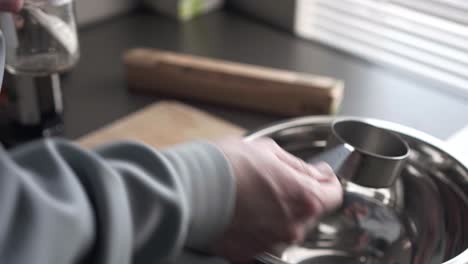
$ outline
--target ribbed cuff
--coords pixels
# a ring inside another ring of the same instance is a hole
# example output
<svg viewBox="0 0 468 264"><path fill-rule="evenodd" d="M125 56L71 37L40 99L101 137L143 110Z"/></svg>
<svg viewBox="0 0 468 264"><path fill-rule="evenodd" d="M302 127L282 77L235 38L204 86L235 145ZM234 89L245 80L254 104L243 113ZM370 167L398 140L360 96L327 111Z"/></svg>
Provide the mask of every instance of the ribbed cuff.
<svg viewBox="0 0 468 264"><path fill-rule="evenodd" d="M163 155L170 160L181 179L186 193L187 201L191 216L191 220L186 246L198 250L206 250L213 246L214 241L224 232L231 220L235 201L235 180L230 165L220 150L215 146L207 142L201 141L194 142L173 147L163 152Z"/></svg>

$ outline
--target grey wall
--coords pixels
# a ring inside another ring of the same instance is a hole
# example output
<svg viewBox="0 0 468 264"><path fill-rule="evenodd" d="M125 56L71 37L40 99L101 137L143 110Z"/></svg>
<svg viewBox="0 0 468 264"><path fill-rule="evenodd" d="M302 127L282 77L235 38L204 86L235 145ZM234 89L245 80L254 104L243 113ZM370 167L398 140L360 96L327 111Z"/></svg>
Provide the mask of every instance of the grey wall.
<svg viewBox="0 0 468 264"><path fill-rule="evenodd" d="M227 3L230 8L234 8L252 16L258 18L287 30L292 30L294 26L295 0L228 0ZM140 1L138 0L76 0L77 17L79 25L85 25L120 14L127 12L134 8Z"/></svg>
<svg viewBox="0 0 468 264"><path fill-rule="evenodd" d="M257 18L290 31L294 29L294 25L295 7L296 0L228 0L228 7L236 9Z"/></svg>
<svg viewBox="0 0 468 264"><path fill-rule="evenodd" d="M127 12L136 6L139 1L137 0L76 0L77 19L80 26L99 21L103 19Z"/></svg>

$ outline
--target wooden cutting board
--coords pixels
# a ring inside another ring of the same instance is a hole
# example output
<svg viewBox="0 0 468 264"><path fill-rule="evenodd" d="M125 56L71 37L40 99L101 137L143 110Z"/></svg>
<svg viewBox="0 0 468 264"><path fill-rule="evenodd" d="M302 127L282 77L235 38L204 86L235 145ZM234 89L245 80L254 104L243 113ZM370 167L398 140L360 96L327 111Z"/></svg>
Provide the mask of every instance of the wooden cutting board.
<svg viewBox="0 0 468 264"><path fill-rule="evenodd" d="M91 148L100 144L106 143L118 140L136 140L141 141L157 148L162 148L187 141L199 139L206 139L211 140L230 135L240 136L244 134L245 130L235 125L204 112L200 110L178 102L172 101L163 101L149 106L139 111L129 115L108 125L77 140L83 147Z"/></svg>

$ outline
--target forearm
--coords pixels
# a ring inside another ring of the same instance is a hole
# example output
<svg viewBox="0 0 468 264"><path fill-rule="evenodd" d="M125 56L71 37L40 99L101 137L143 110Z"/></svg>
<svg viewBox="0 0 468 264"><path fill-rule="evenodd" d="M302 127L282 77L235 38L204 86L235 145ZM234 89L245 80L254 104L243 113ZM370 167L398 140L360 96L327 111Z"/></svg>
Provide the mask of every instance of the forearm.
<svg viewBox="0 0 468 264"><path fill-rule="evenodd" d="M233 182L227 162L216 148L205 143L200 143L162 152L158 152L142 145L131 143L121 143L103 147L92 153L63 141L44 141L16 149L10 154L0 153L0 263L75 263L83 257L86 263L129 263L132 257L141 253L155 261L174 255L188 242L192 247L203 248L221 232L229 218L233 200ZM217 202L208 203L198 192L205 194ZM214 197L222 194L215 188L221 188L225 197ZM213 222L219 213L221 221ZM209 223L213 228L206 228Z"/></svg>

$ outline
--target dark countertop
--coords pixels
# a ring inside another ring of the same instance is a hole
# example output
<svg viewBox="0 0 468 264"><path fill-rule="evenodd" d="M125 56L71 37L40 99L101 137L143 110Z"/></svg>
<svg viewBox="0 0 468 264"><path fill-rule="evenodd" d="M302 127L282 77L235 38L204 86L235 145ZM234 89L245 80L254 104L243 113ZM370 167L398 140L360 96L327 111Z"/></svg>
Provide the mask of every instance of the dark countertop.
<svg viewBox="0 0 468 264"><path fill-rule="evenodd" d="M162 98L151 97L128 93L121 58L126 49L137 47L150 47L266 66L332 76L345 80L345 96L340 114L380 118L410 126L441 138L445 138L468 123L468 100L448 93L438 85L423 79L419 79L398 70L382 67L318 44L297 38L290 34L246 18L230 11L220 11L199 18L187 23L179 23L171 19L156 15L138 12L80 30L80 36L82 56L79 65L64 79L65 125L65 137L76 138ZM253 113L240 110L189 102L189 103L246 128L251 129L282 119L281 117Z"/></svg>

